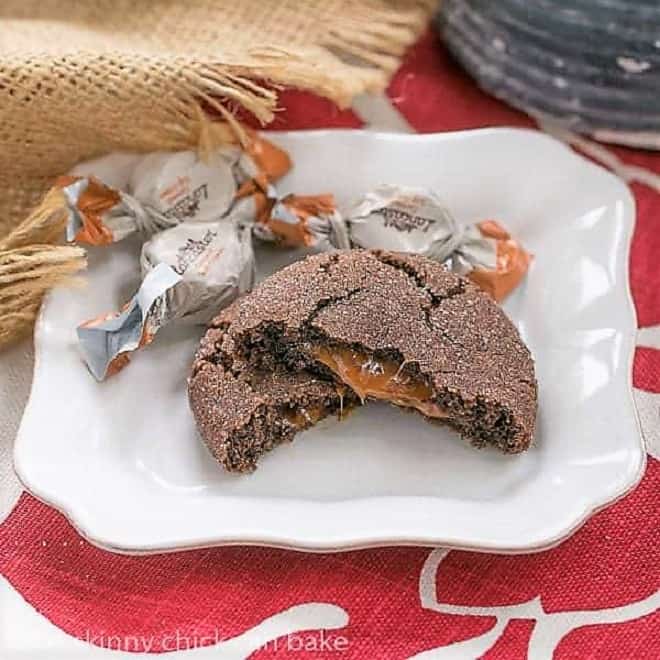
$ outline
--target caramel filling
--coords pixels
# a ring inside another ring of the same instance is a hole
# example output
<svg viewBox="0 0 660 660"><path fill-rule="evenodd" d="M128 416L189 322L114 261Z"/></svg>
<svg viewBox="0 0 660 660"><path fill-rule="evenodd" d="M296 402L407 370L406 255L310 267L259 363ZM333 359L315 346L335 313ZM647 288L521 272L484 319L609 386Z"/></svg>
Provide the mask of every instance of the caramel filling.
<svg viewBox="0 0 660 660"><path fill-rule="evenodd" d="M284 411L284 416L296 429L301 430L312 426L326 416L327 412L326 406L320 405L306 408L304 406L297 409L293 409L289 408Z"/></svg>
<svg viewBox="0 0 660 660"><path fill-rule="evenodd" d="M403 375L401 366L394 361L381 359L377 360L355 349L336 347L331 348L319 346L313 349L314 358L324 364L344 383L352 388L363 401L369 397L376 399L385 400L400 406L415 408L428 417L443 418L448 416L443 408L431 400L432 390L426 383Z"/></svg>

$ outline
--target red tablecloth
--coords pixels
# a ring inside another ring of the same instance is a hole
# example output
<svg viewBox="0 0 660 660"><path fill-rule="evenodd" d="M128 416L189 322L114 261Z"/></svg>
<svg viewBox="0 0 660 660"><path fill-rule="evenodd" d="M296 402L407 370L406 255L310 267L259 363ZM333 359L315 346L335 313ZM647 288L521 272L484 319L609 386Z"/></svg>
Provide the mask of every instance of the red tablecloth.
<svg viewBox="0 0 660 660"><path fill-rule="evenodd" d="M67 633L101 646L130 650L165 651L197 644L208 645L246 632L263 620L293 606L326 602L347 620L346 626L321 632L317 630L266 643L253 657L400 659L430 651L424 658L615 658L624 660L660 657L660 621L657 596L660 585L660 465L651 455L644 480L632 494L595 516L569 540L553 550L530 556L500 556L457 551L392 548L336 554L314 555L259 548L221 548L145 557L118 556L98 549L83 541L61 515L25 493L0 529L0 572L33 607ZM417 131L442 131L494 125L534 125L528 118L480 92L449 58L434 36L428 34L414 47L387 90L393 104ZM660 194L650 186L632 183L639 211L631 262L632 284L640 327L660 325ZM273 124L274 128L360 127L358 115L301 92L284 92L284 111ZM660 437L660 349L639 348L633 376L644 406L643 419L649 439ZM660 154L613 147L620 160L660 173ZM224 658L222 644L213 657Z"/></svg>

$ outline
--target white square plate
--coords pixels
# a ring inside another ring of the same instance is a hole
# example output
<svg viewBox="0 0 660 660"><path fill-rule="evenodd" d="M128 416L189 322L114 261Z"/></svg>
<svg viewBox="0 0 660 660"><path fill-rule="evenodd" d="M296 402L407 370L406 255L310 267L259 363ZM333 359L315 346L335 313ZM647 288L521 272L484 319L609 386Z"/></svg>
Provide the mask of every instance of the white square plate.
<svg viewBox="0 0 660 660"><path fill-rule="evenodd" d="M282 192L314 193L333 191L342 206L376 184L386 182L433 187L462 222L497 217L537 256L525 283L504 305L536 359L540 404L535 447L521 456L504 456L493 450L474 450L452 433L387 405L370 404L341 423L329 419L263 458L256 473L245 476L227 474L213 460L198 439L187 402L186 376L201 331L169 327L121 373L99 386L80 360L75 337L76 324L124 302L138 283L137 244L92 250L87 288L58 288L46 301L36 331L36 363L33 388L16 444L15 465L22 482L38 497L63 511L80 531L95 544L125 552L161 551L228 543L263 544L310 550L330 550L391 544L429 544L504 552L530 551L558 543L594 512L627 492L641 477L645 459L632 398L631 370L636 324L628 286L628 257L635 207L627 187L618 179L540 132L495 129L445 134L414 136L351 131L274 133L269 136L290 151L296 166L279 187ZM293 257L279 250L262 248L257 255L266 273Z"/></svg>

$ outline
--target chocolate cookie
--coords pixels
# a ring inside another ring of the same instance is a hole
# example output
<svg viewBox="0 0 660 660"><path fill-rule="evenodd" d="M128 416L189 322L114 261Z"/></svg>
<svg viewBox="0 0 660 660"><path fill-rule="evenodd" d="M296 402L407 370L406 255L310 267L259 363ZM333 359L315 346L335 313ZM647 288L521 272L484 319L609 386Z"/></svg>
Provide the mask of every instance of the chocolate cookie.
<svg viewBox="0 0 660 660"><path fill-rule="evenodd" d="M194 362L189 384L189 400L200 434L211 453L228 471L247 472L254 470L258 457L281 443L291 441L296 434L332 414L340 417L357 403L357 397L345 387L336 385L333 381L305 371L294 372L282 370L265 372L253 369L251 365L223 352L221 348L226 329L233 312L233 305L216 322L217 327L209 329L203 339Z"/></svg>
<svg viewBox="0 0 660 660"><path fill-rule="evenodd" d="M283 368L294 379L296 374L312 374L347 385L362 398L384 399L402 407L415 409L430 419L451 426L477 446L490 444L511 453L527 449L534 436L537 402L537 388L532 357L512 323L490 297L467 280L445 270L442 265L421 256L381 251L351 250L313 256L277 272L235 303L230 321L222 314L215 325L222 328L221 351L255 373L268 373L273 378L283 378ZM201 429L219 429L224 422L205 419L200 422ZM191 399L210 394L207 387L201 396L193 381ZM332 397L331 387L324 384L327 394ZM214 409L227 408L222 402ZM218 387L213 395L223 395Z"/></svg>

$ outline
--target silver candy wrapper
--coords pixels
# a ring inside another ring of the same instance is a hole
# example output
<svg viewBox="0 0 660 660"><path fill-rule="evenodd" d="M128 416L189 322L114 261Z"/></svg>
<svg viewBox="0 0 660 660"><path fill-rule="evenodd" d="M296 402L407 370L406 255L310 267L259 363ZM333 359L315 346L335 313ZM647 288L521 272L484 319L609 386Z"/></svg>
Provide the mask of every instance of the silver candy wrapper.
<svg viewBox="0 0 660 660"><path fill-rule="evenodd" d="M206 324L216 315L218 310L228 305L239 295L250 289L254 285L255 265L249 228L237 226L230 222L223 221L216 223L204 224L200 223L186 224L158 234L143 246L141 257L141 268L144 275L162 264L166 264L183 277L182 282L169 293L169 306L177 318L189 324Z"/></svg>
<svg viewBox="0 0 660 660"><path fill-rule="evenodd" d="M387 185L382 185L367 194L348 212L346 220L351 241L354 246L366 248L378 248L396 251L418 253L447 264L453 271L463 275L478 267L493 269L497 267L497 252L495 242L484 237L476 225L460 225L447 209L441 199L432 191L416 188Z"/></svg>
<svg viewBox="0 0 660 660"><path fill-rule="evenodd" d="M84 359L95 378L100 381L125 366L132 352L149 344L160 329L175 320L192 324L205 324L222 308L253 286L254 278L254 259L249 228L239 227L232 222L222 221L214 223L185 223L158 234L143 246L141 257L143 280L137 292L120 312L107 314L82 324L78 329L79 342Z"/></svg>
<svg viewBox="0 0 660 660"><path fill-rule="evenodd" d="M172 152L158 152L147 155L135 167L129 180L129 192L142 204L177 222L209 222L217 220L225 214L230 207L240 184L251 175L252 168L240 149L229 146L217 150L203 160L193 151ZM247 173L243 165L248 167Z"/></svg>

